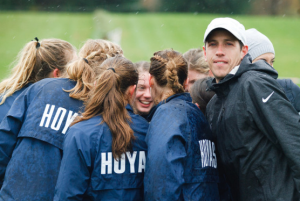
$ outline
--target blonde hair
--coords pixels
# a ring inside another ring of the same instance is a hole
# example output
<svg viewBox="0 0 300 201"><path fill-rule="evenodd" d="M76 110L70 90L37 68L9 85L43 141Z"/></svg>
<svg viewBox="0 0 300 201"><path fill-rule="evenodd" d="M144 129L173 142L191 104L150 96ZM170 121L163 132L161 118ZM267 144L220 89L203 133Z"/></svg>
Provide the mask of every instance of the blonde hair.
<svg viewBox="0 0 300 201"><path fill-rule="evenodd" d="M123 55L123 52L120 46L109 41L98 39L94 40L90 39L85 42L79 53L79 59L68 66L67 71L69 78L77 82L74 88L70 90L65 90L70 93L70 97L81 100L86 101L88 98L88 94L92 88L94 84L95 77L103 71L100 66L107 58L114 57L118 55Z"/></svg>
<svg viewBox="0 0 300 201"><path fill-rule="evenodd" d="M73 124L86 120L98 115L102 115L104 121L108 126L112 135L112 152L115 159L119 159L123 153L125 153L131 146L131 141L135 139L134 133L129 124L131 119L125 107L127 103L126 92L129 86L135 85L138 80L138 73L131 61L123 57L116 57L108 59L102 64L102 68L105 70L96 81L96 85L91 92L91 98L86 103L85 111Z"/></svg>
<svg viewBox="0 0 300 201"><path fill-rule="evenodd" d="M202 50L198 48L196 49L191 49L187 51L187 52L183 54L183 56L186 60L188 64L188 69L190 70L194 70L200 73L208 75L209 71L209 67L207 62L205 60L203 50Z"/></svg>
<svg viewBox="0 0 300 201"><path fill-rule="evenodd" d="M134 64L136 68L139 72L140 73L145 72L149 72L150 66L150 62L145 61L142 61L138 62L134 63Z"/></svg>
<svg viewBox="0 0 300 201"><path fill-rule="evenodd" d="M27 84L31 82L33 83L45 78L49 77L50 73L57 68L62 72L66 71L65 70L66 66L76 52L75 48L69 43L65 41L58 39L45 39L40 41L40 43L36 37L36 41L32 41L26 44L24 48L20 51L17 58L15 62L16 64L12 70L11 75L0 83L0 90L2 101L1 99L0 105L4 103L6 99L14 93L22 88Z"/></svg>
<svg viewBox="0 0 300 201"><path fill-rule="evenodd" d="M187 63L183 57L179 52L171 50L163 50L165 51L161 51L154 53L154 55L151 59L150 69L149 72L155 79L158 85L162 87L166 86L170 88L171 88L174 93L175 94L184 92L184 82L187 78L188 70Z"/></svg>

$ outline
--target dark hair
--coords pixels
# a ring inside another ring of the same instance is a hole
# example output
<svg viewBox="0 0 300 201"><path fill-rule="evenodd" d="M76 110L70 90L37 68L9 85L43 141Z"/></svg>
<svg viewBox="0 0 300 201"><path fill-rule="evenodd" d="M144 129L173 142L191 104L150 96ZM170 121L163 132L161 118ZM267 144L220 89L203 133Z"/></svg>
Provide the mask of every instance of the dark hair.
<svg viewBox="0 0 300 201"><path fill-rule="evenodd" d="M208 103L215 94L215 92L211 91L207 91L207 81L214 79L210 77L205 77L207 78L203 78L196 81L191 88L190 92L193 102L198 104L200 108L204 115L206 112L206 107Z"/></svg>
<svg viewBox="0 0 300 201"><path fill-rule="evenodd" d="M151 59L151 61L149 73L154 77L156 81L159 86L163 87L167 85L170 87L175 94L184 92L184 82L187 78L188 72L188 68L186 60L183 58L182 54L176 51L170 50L165 50L161 51L157 51Z"/></svg>
<svg viewBox="0 0 300 201"><path fill-rule="evenodd" d="M208 35L205 40L205 46L206 48L206 43L210 36L211 36L212 32L217 31L226 31L232 35L239 43L240 47L240 49L241 51L244 45L241 40L237 39L232 33L225 29L221 28L217 28L217 29L212 30Z"/></svg>
<svg viewBox="0 0 300 201"><path fill-rule="evenodd" d="M118 56L106 60L102 63L101 67L106 69L98 78L91 92L91 96L85 104L86 105L85 110L80 118L75 121L74 124L91 118L98 115L102 115L104 121L108 126L112 135L112 152L115 159L119 159L123 153L129 150L131 146L131 141L135 139L134 133L129 124L131 119L125 107L128 101L125 93L129 86L135 85L138 80L138 73L135 68L133 63L124 57Z"/></svg>

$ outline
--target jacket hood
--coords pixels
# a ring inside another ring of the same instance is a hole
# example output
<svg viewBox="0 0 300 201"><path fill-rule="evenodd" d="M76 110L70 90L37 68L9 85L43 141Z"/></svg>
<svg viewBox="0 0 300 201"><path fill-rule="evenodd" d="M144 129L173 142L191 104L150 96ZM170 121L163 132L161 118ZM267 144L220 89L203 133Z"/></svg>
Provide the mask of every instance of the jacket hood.
<svg viewBox="0 0 300 201"><path fill-rule="evenodd" d="M217 84L215 79L207 81L207 86L208 86L207 90L211 90L216 92L217 93L218 93L220 88L225 85L232 80L237 78L241 76L244 73L248 71L258 71L267 74L275 79L277 79L278 75L277 71L265 61L264 60L260 60L254 63L252 63L251 55L247 54L240 63L239 68L235 74L228 74L218 83Z"/></svg>

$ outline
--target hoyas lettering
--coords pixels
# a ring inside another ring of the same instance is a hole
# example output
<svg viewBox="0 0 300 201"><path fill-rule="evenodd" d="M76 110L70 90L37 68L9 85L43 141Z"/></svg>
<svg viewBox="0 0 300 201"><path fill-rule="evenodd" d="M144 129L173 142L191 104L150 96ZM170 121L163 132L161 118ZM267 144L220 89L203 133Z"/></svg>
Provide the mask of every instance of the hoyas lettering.
<svg viewBox="0 0 300 201"><path fill-rule="evenodd" d="M135 172L141 173L145 171L146 159L145 151L133 151L132 154L130 152L126 152L126 156L125 158L125 154L122 154L120 159L118 160L113 159L112 154L112 152L102 152L101 155L101 174L112 174L112 168L116 174L121 174L125 172L125 168L126 164L124 163L129 163L130 165L130 173L137 173ZM138 166L137 170L136 170L135 165L137 154L139 155L138 160ZM112 162L113 164L113 169L112 166Z"/></svg>
<svg viewBox="0 0 300 201"><path fill-rule="evenodd" d="M215 147L214 143L209 140L201 140L199 141L201 156L202 168L205 167L209 166L212 167L217 168L217 160L215 152Z"/></svg>
<svg viewBox="0 0 300 201"><path fill-rule="evenodd" d="M51 122L51 124L50 128L56 131L58 131L59 130L66 115L67 111L67 109L60 107L57 110L54 116L54 118L52 118L55 107L55 105L51 105L51 109L50 106L50 104L46 104L44 112L39 126L42 127L44 127L43 126L48 128L50 124ZM69 110L68 115L66 119L66 122L62 131L62 134L65 134L69 126L78 114L73 112L74 111ZM50 111L49 109L50 107Z"/></svg>

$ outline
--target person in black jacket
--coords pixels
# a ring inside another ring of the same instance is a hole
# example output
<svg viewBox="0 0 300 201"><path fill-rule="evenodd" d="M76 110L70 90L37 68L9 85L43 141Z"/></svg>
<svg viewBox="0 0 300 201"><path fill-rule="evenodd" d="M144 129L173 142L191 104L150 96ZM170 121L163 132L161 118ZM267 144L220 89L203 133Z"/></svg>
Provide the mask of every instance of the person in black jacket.
<svg viewBox="0 0 300 201"><path fill-rule="evenodd" d="M249 53L252 58L253 62L253 63L259 60L264 60L273 67L273 65L275 58L275 51L272 42L268 39L269 38L255 29L253 28L251 29L246 30L246 35L247 43L249 46ZM300 114L300 87L293 83L291 79L277 79L277 81L281 86L288 99L292 104L299 114Z"/></svg>
<svg viewBox="0 0 300 201"><path fill-rule="evenodd" d="M206 114L214 136L216 140L220 167L224 173L231 190L233 200L299 200L300 178L300 117L286 97L276 80L277 72L263 60L252 63L251 56L247 54L248 48L246 44L244 26L234 19L228 18L216 18L208 26L204 36L204 52L210 68L215 77L209 84L209 89L217 93L207 105Z"/></svg>

